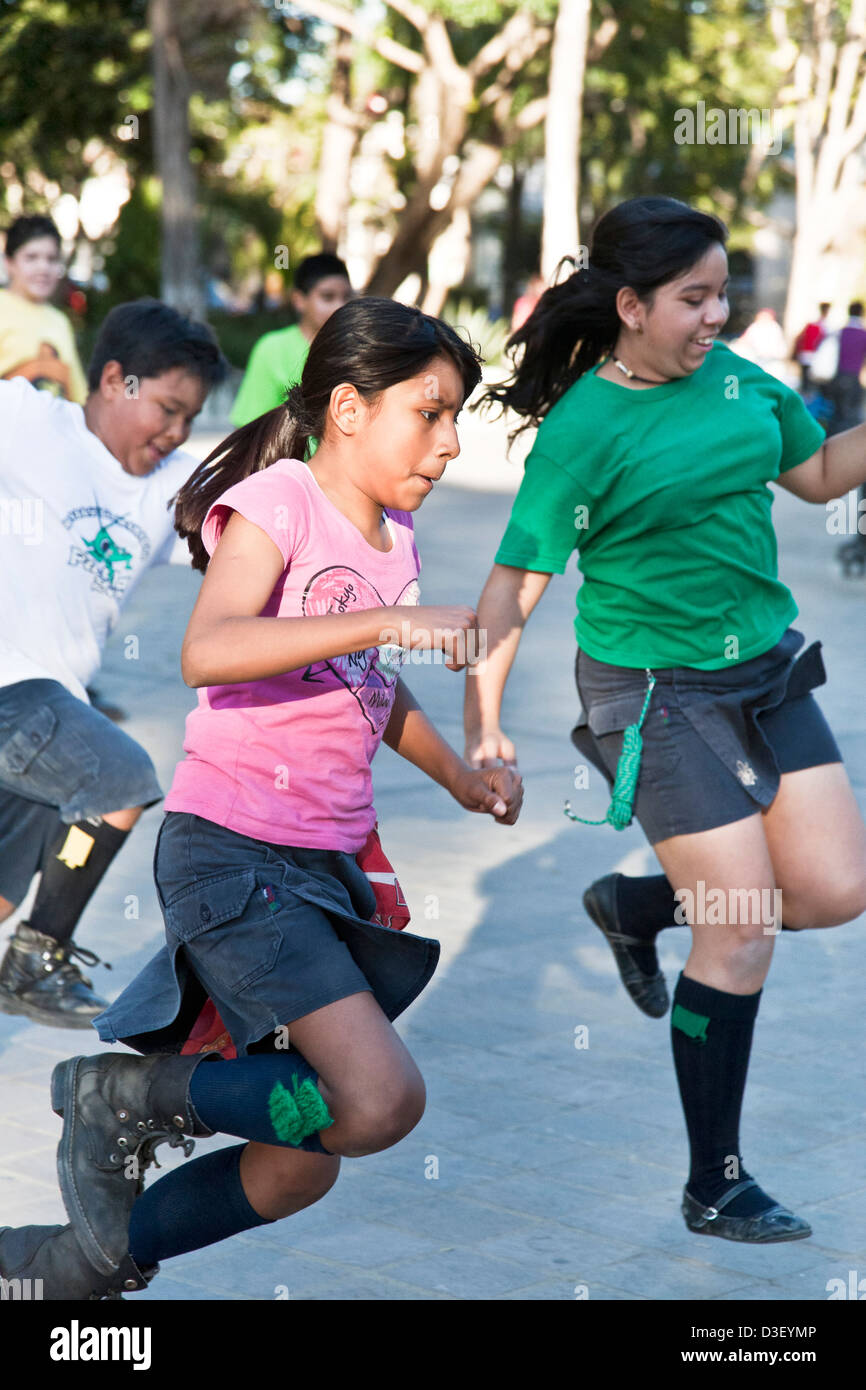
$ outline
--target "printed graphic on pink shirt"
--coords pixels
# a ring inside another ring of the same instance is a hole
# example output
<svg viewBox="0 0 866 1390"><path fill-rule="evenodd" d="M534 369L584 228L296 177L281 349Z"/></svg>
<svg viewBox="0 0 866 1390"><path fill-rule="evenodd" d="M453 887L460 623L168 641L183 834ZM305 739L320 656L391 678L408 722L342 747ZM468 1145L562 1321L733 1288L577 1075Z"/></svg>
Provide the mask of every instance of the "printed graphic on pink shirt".
<svg viewBox="0 0 866 1390"><path fill-rule="evenodd" d="M314 663L307 667L302 679L306 681L321 681L327 671L332 672L354 696L374 734L378 734L389 718L393 700L393 690L405 658L405 651L399 644L389 643ZM319 616L393 605L417 605L421 596L417 579L409 581L394 600L386 600L362 574L348 566L332 566L321 571L310 579L302 597L303 616Z"/></svg>

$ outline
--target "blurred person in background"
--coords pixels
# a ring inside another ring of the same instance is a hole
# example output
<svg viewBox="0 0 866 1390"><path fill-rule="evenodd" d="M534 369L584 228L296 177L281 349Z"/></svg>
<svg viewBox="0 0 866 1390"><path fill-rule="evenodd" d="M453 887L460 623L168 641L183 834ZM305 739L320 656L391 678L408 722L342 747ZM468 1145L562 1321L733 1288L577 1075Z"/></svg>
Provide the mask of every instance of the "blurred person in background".
<svg viewBox="0 0 866 1390"><path fill-rule="evenodd" d="M801 376L800 391L805 395L811 388L809 370L815 353L829 331L827 322L831 307L830 303L822 302L819 306L819 319L809 321L798 334L794 346L794 355L801 368Z"/></svg>
<svg viewBox="0 0 866 1390"><path fill-rule="evenodd" d="M543 277L538 273L534 273L530 278L522 294L518 297L513 306L511 320L511 333L515 332L528 319L545 289L545 283Z"/></svg>
<svg viewBox="0 0 866 1390"><path fill-rule="evenodd" d="M848 307L848 321L836 336L838 340L838 359L834 376L825 384L824 391L834 405L831 433L840 433L856 426L861 422L864 391L860 379L866 354L866 328L863 321L863 304L859 301L852 301Z"/></svg>
<svg viewBox="0 0 866 1390"><path fill-rule="evenodd" d="M100 959L72 939L86 906L145 808L163 796L149 754L88 701L87 686L100 666L104 645L143 572L155 563L177 563L174 526L167 504L197 465L181 448L208 393L229 371L211 330L156 300L145 299L113 308L102 327L89 364L89 393L84 406L39 392L22 379L0 383L0 516L4 523L0 558L0 921L12 916L25 899L37 872L41 877L27 920L19 920L0 963L0 1011L54 1026L85 1029L105 1006L75 962L96 965Z"/></svg>
<svg viewBox="0 0 866 1390"><path fill-rule="evenodd" d="M264 334L254 346L230 417L235 427L241 427L284 402L289 388L300 381L310 346L317 333L333 312L354 296L345 262L328 252L306 257L299 265L295 274L291 302L299 317L297 324Z"/></svg>
<svg viewBox="0 0 866 1390"><path fill-rule="evenodd" d="M64 276L59 231L51 219L44 216L25 216L14 220L6 234L5 257L8 287L0 290L0 378L25 377L34 387L82 405L87 397L86 383L69 321L61 311L49 304Z"/></svg>
<svg viewBox="0 0 866 1390"><path fill-rule="evenodd" d="M766 307L759 310L754 319L741 336L730 344L731 349L737 354L756 364L775 377L789 384L790 370L788 350L784 334L773 309Z"/></svg>

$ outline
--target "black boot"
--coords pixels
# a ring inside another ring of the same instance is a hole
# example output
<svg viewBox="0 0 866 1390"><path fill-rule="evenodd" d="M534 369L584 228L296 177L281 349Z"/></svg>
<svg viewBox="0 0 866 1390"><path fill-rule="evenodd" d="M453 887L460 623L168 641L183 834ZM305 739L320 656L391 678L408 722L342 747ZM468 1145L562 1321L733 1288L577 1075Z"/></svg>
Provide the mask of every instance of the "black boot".
<svg viewBox="0 0 866 1390"><path fill-rule="evenodd" d="M89 981L70 957L75 956L92 966L99 963L99 958L93 953L75 945L70 941L62 942L35 930L27 922L19 922L0 967L0 1010L10 1014L22 1014L38 1022L52 1026L80 1029L89 1029L94 1018L109 1006L93 992Z"/></svg>
<svg viewBox="0 0 866 1390"><path fill-rule="evenodd" d="M122 1291L143 1290L158 1271L158 1265L142 1272L127 1253L117 1269L109 1275L101 1274L88 1263L71 1227L67 1226L29 1226L18 1228L0 1228L0 1276L6 1282L3 1293L5 1298L51 1301L117 1299L122 1298Z"/></svg>
<svg viewBox="0 0 866 1390"><path fill-rule="evenodd" d="M127 1254L129 1217L133 1203L143 1188L144 1171L155 1160L154 1151L158 1144L182 1145L188 1158L195 1144L183 1135L209 1136L212 1132L199 1119L189 1099L189 1081L194 1070L201 1062L222 1060L211 1055L100 1056L76 1057L58 1065L52 1074L51 1093L53 1111L64 1117L63 1134L57 1152L58 1176L67 1213L88 1260L105 1275L118 1270Z"/></svg>

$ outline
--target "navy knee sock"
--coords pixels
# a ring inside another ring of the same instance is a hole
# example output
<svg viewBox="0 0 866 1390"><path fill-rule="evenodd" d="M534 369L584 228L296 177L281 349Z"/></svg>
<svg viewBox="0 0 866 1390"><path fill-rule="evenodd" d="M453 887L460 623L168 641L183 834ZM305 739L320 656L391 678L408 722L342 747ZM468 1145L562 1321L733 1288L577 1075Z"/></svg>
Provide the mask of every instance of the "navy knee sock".
<svg viewBox="0 0 866 1390"><path fill-rule="evenodd" d="M691 1165L687 1189L696 1200L712 1206L737 1183L748 1178L739 1151L739 1125L754 1026L762 991L745 996L720 991L680 974L673 998L671 1034L675 1068L689 1137ZM770 1208L772 1201L758 1186L737 1196L725 1210L725 1216L752 1216Z"/></svg>
<svg viewBox="0 0 866 1390"><path fill-rule="evenodd" d="M190 1083L190 1099L199 1117L210 1130L264 1143L300 1148L310 1152L329 1153L317 1136L334 1122L316 1085L317 1074L296 1050L281 1053L263 1053L230 1060L221 1059L219 1065L200 1065L193 1072Z"/></svg>
<svg viewBox="0 0 866 1390"><path fill-rule="evenodd" d="M670 884L664 874L637 877L621 875L616 883L616 895L617 909L623 931L630 935L644 937L651 941L660 930L680 924L675 915L678 903Z"/></svg>
<svg viewBox="0 0 866 1390"><path fill-rule="evenodd" d="M626 934L639 939L647 944L631 948L631 952L639 968L648 976L654 975L659 968L654 939L659 931L669 926L678 925L675 915L678 903L665 874L637 877L619 875L616 884L616 907L621 929Z"/></svg>
<svg viewBox="0 0 866 1390"><path fill-rule="evenodd" d="M171 1171L147 1188L132 1209L129 1228L129 1251L139 1268L146 1269L165 1259L215 1243L240 1232L270 1222L252 1208L244 1192L239 1170L239 1162L246 1143L208 1153Z"/></svg>

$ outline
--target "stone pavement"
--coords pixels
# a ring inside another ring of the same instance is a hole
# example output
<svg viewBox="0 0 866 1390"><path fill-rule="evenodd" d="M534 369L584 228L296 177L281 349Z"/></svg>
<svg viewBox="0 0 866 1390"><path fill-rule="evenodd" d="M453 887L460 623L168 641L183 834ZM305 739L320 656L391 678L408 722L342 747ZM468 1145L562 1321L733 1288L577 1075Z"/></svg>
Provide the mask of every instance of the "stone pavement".
<svg viewBox="0 0 866 1390"><path fill-rule="evenodd" d="M638 1012L620 986L611 955L581 908L581 892L590 879L611 870L657 871L640 830L576 827L562 817L575 755L568 736L576 714L570 629L575 585L574 570L553 582L527 628L506 698L503 726L515 740L526 785L524 812L513 829L462 811L442 790L383 746L374 767L383 844L398 870L419 931L442 940L442 962L433 983L397 1024L428 1082L428 1110L416 1130L392 1151L344 1163L340 1181L322 1203L294 1217L171 1261L140 1300L575 1300L824 1300L829 1279L866 1276L866 1108L863 1085L862 924L780 938L757 1025L743 1124L743 1152L750 1167L773 1194L810 1219L811 1240L754 1249L688 1234L677 1210L688 1154L670 1055L669 1019L654 1022ZM830 683L820 695L863 805L866 774L862 582L841 579L822 510L777 494L781 571L801 604L800 629L824 641ZM194 700L179 676L179 649L199 577L174 565L149 574L113 636L98 689L129 713L123 727L147 747L166 786L181 750L184 715ZM48 1078L57 1060L103 1046L94 1038L0 1015L0 1223L64 1221L53 1165L60 1124L50 1110ZM521 468L501 462L501 431L468 421L463 454L417 516L424 602L476 602L504 526ZM113 972L95 971L96 987L113 998L160 944L162 927L151 878L151 852L162 810L148 811L92 901L79 940L113 962ZM403 677L458 749L463 678L432 665L407 665ZM661 939L661 960L671 985L687 954L685 933L670 929ZM595 772L584 814L602 816L608 796Z"/></svg>

